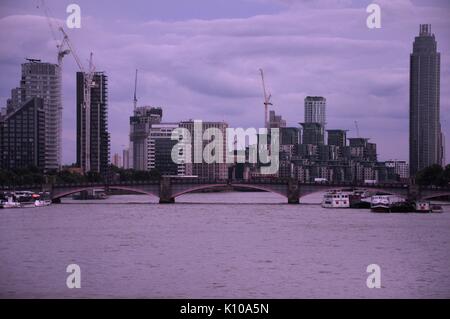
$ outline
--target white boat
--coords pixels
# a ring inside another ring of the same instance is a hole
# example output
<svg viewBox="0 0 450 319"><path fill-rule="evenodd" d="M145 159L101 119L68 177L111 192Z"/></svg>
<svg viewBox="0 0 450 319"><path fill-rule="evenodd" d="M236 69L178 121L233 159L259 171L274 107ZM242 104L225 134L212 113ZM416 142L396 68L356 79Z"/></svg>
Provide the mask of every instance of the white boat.
<svg viewBox="0 0 450 319"><path fill-rule="evenodd" d="M39 199L37 200L36 200L34 204L36 208L37 207L43 207L48 206L52 203L51 202L50 200L45 200Z"/></svg>
<svg viewBox="0 0 450 319"><path fill-rule="evenodd" d="M4 201L1 203L1 207L6 209L7 208L20 208L21 206L20 202L14 201L13 197L8 197L6 201Z"/></svg>
<svg viewBox="0 0 450 319"><path fill-rule="evenodd" d="M351 193L347 192L339 191L331 191L324 194L322 203L322 207L327 208L349 208L350 206L350 197Z"/></svg>
<svg viewBox="0 0 450 319"><path fill-rule="evenodd" d="M15 191L17 192L12 192L2 196L2 199L0 204L0 208L30 208L47 206L51 204L51 200L43 199L40 194L36 194L32 192L28 191Z"/></svg>
<svg viewBox="0 0 450 319"><path fill-rule="evenodd" d="M377 212L389 212L389 210L390 204L388 195L373 195L371 201L371 210Z"/></svg>
<svg viewBox="0 0 450 319"><path fill-rule="evenodd" d="M371 211L376 212L390 212L393 205L396 204L404 202L406 200L398 196L392 195L373 195L371 201Z"/></svg>

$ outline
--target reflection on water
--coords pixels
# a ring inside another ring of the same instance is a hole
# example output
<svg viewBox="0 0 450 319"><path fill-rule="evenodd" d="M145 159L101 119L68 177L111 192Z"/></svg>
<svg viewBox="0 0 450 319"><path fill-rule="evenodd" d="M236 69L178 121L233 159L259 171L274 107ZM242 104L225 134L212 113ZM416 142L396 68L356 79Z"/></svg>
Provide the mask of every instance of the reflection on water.
<svg viewBox="0 0 450 319"><path fill-rule="evenodd" d="M187 298L250 297L255 298L370 297L450 297L450 206L445 206L443 214L373 214L366 210L340 210L324 209L317 205L287 205L284 198L274 194L247 192L229 193L187 194L177 199L177 205L159 205L156 198L139 195L113 196L105 200L83 202L67 199L61 204L42 208L7 210L0 211L0 297L110 297ZM368 289L366 285L366 266L373 263L381 265L383 289ZM66 266L72 263L80 264L82 289L71 289L66 288ZM301 200L306 203L320 202L320 196L312 195Z"/></svg>

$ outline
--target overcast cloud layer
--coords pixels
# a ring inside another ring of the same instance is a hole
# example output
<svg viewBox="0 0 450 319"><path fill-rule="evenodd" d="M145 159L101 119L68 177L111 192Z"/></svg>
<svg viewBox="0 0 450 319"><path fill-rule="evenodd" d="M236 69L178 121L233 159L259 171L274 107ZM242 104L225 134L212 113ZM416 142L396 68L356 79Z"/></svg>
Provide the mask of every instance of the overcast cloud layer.
<svg viewBox="0 0 450 319"><path fill-rule="evenodd" d="M366 28L366 7L371 1L331 0L326 1L252 0L230 1L219 0L165 1L149 1L76 1L82 8L82 28L68 31L81 58L85 61L92 50L97 70L105 70L109 77L109 124L112 153L119 152L128 145L129 119L131 115L135 68L139 68L138 105L162 106L164 110L163 120L169 122L189 119L224 120L234 127L263 127L262 92L258 69L264 68L274 104L273 109L284 117L290 126L297 126L303 119L303 98L308 95L321 95L327 98L327 127L349 129L349 136L356 136L354 121L358 121L361 135L377 143L381 161L392 158L408 159L409 54L420 23L431 23L441 54L441 121L447 140L447 159L450 158L450 1L378 0L382 10L382 29ZM56 63L56 48L42 9L35 7L40 1L0 1L0 106L4 106L12 88L19 85L20 65L26 56L40 59ZM63 83L64 117L63 128L63 163L74 163L76 154L75 73L78 68L70 55L64 60ZM64 23L66 6L73 1L46 1L53 15Z"/></svg>

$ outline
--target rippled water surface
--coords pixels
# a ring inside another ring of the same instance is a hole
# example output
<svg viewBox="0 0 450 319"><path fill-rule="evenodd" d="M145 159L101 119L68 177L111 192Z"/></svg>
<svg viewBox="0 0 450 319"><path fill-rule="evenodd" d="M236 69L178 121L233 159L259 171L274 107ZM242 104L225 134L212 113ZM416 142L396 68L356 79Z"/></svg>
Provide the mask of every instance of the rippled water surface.
<svg viewBox="0 0 450 319"><path fill-rule="evenodd" d="M296 298L331 297L344 298L433 297L450 298L450 206L444 206L444 214L375 214L365 210L339 210L325 209L313 204L287 205L284 199L271 193L234 193L188 194L177 199L177 204L159 206L154 198L135 195L114 196L104 201L82 201L64 200L63 204L40 208L0 210L0 297L108 297L185 298ZM81 267L81 289L68 289L66 285L66 267L74 262ZM366 266L374 263L381 266L381 289L368 289L366 285ZM304 200L317 203L320 199L317 195Z"/></svg>

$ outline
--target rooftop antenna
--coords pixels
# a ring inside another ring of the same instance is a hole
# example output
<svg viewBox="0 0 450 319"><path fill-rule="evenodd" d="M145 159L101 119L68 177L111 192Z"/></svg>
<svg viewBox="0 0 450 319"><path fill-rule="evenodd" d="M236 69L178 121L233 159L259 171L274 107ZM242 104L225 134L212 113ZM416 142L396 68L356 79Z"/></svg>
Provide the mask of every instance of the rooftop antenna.
<svg viewBox="0 0 450 319"><path fill-rule="evenodd" d="M360 135L358 123L356 120L354 121L356 129L357 137L360 138Z"/></svg>
<svg viewBox="0 0 450 319"><path fill-rule="evenodd" d="M137 87L137 81L138 69L136 69L135 74L135 80L134 97L133 101L134 105L134 110L136 110L138 100L137 99L136 93Z"/></svg>

